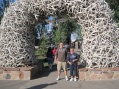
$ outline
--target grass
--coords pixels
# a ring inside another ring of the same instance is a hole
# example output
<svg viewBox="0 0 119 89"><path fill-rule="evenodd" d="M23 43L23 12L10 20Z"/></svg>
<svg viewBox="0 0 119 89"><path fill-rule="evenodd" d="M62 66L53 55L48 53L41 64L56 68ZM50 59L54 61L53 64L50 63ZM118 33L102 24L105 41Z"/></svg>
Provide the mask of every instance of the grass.
<svg viewBox="0 0 119 89"><path fill-rule="evenodd" d="M38 56L37 54L37 60L39 61L43 61L43 63L44 67L48 67L48 64L46 60L48 60L46 58L48 57L42 56Z"/></svg>

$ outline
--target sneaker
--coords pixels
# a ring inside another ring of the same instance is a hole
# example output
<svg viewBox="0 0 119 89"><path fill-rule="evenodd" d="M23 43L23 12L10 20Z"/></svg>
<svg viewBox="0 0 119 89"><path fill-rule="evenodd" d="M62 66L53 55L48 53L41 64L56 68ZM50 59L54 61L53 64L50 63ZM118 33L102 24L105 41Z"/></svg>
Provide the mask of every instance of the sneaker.
<svg viewBox="0 0 119 89"><path fill-rule="evenodd" d="M65 77L66 81L68 81L68 77Z"/></svg>
<svg viewBox="0 0 119 89"><path fill-rule="evenodd" d="M77 81L76 77L75 79L74 77L74 81Z"/></svg>
<svg viewBox="0 0 119 89"><path fill-rule="evenodd" d="M58 80L56 81L60 80L59 76L56 80Z"/></svg>
<svg viewBox="0 0 119 89"><path fill-rule="evenodd" d="M73 81L75 79L71 78L70 81Z"/></svg>

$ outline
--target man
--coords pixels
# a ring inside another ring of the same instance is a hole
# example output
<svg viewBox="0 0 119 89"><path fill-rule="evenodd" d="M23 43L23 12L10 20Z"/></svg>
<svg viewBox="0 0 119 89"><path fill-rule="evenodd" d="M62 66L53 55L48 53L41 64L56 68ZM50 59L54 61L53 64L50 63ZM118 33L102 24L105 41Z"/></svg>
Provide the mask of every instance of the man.
<svg viewBox="0 0 119 89"><path fill-rule="evenodd" d="M77 65L78 59L79 59L77 54L74 52L74 48L70 48L70 52L68 56L67 60L70 65L70 74L71 78L70 81L74 81L72 80L77 81L76 77L77 79Z"/></svg>
<svg viewBox="0 0 119 89"><path fill-rule="evenodd" d="M57 59L57 66L58 76L56 80L60 80L61 68L63 68L65 76L66 81L68 81L67 72L67 63L66 65L67 52L66 48L63 48L63 44L62 41L59 45L59 47L56 52L55 59L56 61Z"/></svg>

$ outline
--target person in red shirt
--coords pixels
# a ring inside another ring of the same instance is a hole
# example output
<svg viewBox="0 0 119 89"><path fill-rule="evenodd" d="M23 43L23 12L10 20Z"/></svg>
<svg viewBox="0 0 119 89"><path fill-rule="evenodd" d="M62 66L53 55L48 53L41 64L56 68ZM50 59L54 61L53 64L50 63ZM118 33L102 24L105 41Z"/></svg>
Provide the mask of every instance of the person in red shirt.
<svg viewBox="0 0 119 89"><path fill-rule="evenodd" d="M53 53L54 56L56 54L56 50L57 50L55 46L52 51Z"/></svg>

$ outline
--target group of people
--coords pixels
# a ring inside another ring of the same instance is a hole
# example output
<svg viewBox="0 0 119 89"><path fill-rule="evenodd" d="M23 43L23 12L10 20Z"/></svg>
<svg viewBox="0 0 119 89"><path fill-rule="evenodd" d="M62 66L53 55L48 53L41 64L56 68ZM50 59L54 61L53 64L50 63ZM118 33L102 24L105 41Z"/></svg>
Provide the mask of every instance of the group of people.
<svg viewBox="0 0 119 89"><path fill-rule="evenodd" d="M70 81L77 81L77 65L78 59L79 59L77 54L74 52L74 48L70 48L70 52L68 52L66 48L64 46L62 42L58 45L60 46L55 50L54 54L53 51L51 48L48 49L47 56L48 61L49 69L52 70L53 57L54 55L54 61L57 65L58 76L56 80L60 80L61 69L63 68L64 73L66 81L68 81L69 80L67 74L67 64L71 65L70 66L70 74L71 78Z"/></svg>

